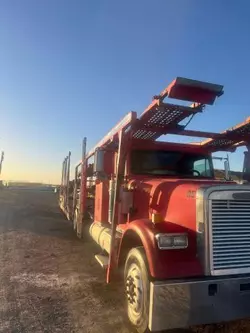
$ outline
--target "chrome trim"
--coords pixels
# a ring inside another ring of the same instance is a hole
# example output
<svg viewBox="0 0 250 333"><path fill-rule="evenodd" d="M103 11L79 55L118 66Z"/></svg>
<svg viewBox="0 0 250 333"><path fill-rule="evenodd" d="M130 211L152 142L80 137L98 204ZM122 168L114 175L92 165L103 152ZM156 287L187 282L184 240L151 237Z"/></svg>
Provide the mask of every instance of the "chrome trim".
<svg viewBox="0 0 250 333"><path fill-rule="evenodd" d="M213 241L211 244L210 249L213 255L211 263L211 274L217 276L225 274L237 274L250 273L250 250L249 252L250 240L249 236L250 228L250 200L235 200L234 196L240 193L239 191L232 191L228 193L224 191L218 194L215 192L208 198L211 206L210 218L211 224L211 233ZM250 191L245 191L241 193L250 194Z"/></svg>
<svg viewBox="0 0 250 333"><path fill-rule="evenodd" d="M225 185L221 185L205 186L200 188L197 192L198 195L198 192L203 191L204 195L204 199L208 199L208 198L211 194L211 193L219 191L250 191L250 185L240 184L242 185L234 184L230 184L226 183Z"/></svg>
<svg viewBox="0 0 250 333"><path fill-rule="evenodd" d="M196 229L197 235L196 233L197 249L197 255L203 267L204 273L206 275L210 275L210 262L209 253L207 250L209 247L209 242L208 221L208 217L207 200L205 199L206 195L206 191L210 188L207 186L206 186L199 188L196 194Z"/></svg>
<svg viewBox="0 0 250 333"><path fill-rule="evenodd" d="M216 270L212 270L211 273L214 277L215 276L230 275L245 274L250 273L250 269L248 266L247 268L232 269Z"/></svg>
<svg viewBox="0 0 250 333"><path fill-rule="evenodd" d="M214 191L209 195L209 199L212 200L249 200L250 198L240 198L238 199L234 198L234 194L241 193L243 194L250 193L246 188L247 187L242 188L242 185L240 190L236 189L237 190L231 189L224 190Z"/></svg>
<svg viewBox="0 0 250 333"><path fill-rule="evenodd" d="M208 225L209 245L207 249L208 249L209 253L209 257L210 273L211 275L215 275L211 272L213 272L214 263L213 262L213 239L212 222L212 204L211 200L207 200L208 212Z"/></svg>
<svg viewBox="0 0 250 333"><path fill-rule="evenodd" d="M186 249L188 246L188 234L186 233L159 233L155 235L155 237L157 241L158 248L162 250L169 250L182 249ZM168 247L164 247L160 246L159 242L159 238L163 236L186 236L187 241L187 245L185 246L180 246Z"/></svg>
<svg viewBox="0 0 250 333"><path fill-rule="evenodd" d="M229 277L193 279L154 281L150 282L149 322L149 327L150 331L161 331L169 329L184 328L194 325L198 325L230 321L250 317L249 289L250 283L250 275L242 277Z"/></svg>
<svg viewBox="0 0 250 333"><path fill-rule="evenodd" d="M222 185L204 186L197 190L196 197L196 220L197 242L197 254L203 267L205 275L237 274L249 272L244 269L239 271L239 269L218 271L213 270L213 257L212 246L213 242L212 238L211 211L211 198L221 198L225 199L224 195L229 192L226 196L228 198L232 198L229 200L236 200L231 196L236 192L246 192L250 191L250 186L245 184L244 185L232 184L226 183Z"/></svg>

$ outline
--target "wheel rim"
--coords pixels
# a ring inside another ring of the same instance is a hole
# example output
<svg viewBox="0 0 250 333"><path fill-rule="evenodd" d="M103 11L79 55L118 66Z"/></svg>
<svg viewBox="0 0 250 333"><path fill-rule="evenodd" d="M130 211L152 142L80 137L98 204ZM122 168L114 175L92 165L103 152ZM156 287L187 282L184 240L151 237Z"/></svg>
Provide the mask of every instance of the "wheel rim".
<svg viewBox="0 0 250 333"><path fill-rule="evenodd" d="M134 263L129 267L129 269L127 274L126 283L126 291L128 310L128 315L131 321L136 325L138 321L142 314L143 308L143 291L142 274L140 269L138 265Z"/></svg>

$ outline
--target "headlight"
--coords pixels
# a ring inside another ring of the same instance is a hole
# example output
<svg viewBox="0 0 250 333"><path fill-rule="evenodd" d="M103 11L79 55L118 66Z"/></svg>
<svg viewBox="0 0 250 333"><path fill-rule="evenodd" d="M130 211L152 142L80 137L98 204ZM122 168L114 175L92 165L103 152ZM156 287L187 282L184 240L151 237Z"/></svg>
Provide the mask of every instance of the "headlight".
<svg viewBox="0 0 250 333"><path fill-rule="evenodd" d="M187 234L181 233L182 234L178 233L173 233L171 234L158 234L155 236L158 244L158 248L161 249L184 249L188 247L188 238Z"/></svg>

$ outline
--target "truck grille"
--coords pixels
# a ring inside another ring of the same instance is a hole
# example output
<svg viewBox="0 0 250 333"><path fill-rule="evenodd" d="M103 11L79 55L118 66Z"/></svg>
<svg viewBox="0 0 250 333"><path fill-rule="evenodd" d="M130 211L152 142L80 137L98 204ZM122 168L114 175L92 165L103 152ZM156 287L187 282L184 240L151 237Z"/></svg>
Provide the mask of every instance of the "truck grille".
<svg viewBox="0 0 250 333"><path fill-rule="evenodd" d="M218 272L227 270L229 275L231 270L232 273L243 272L250 272L250 201L246 200L217 200L211 200L211 219L212 245L212 270L214 275L221 274Z"/></svg>

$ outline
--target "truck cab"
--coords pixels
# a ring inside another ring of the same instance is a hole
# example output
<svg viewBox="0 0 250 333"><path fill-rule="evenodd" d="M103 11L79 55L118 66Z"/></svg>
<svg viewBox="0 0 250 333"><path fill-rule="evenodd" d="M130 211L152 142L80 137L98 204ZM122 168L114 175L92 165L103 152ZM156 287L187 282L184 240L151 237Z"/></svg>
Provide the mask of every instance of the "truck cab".
<svg viewBox="0 0 250 333"><path fill-rule="evenodd" d="M79 237L83 237L84 226L88 225L89 232L92 238L100 247L100 254L96 255L97 260L107 273L107 283L117 279L123 279L128 319L140 333L170 329L185 328L189 326L227 321L250 316L249 294L250 288L250 187L247 183L240 185L228 180L217 180L214 173L212 153L219 151L232 151L243 145L249 148L250 119L222 133L194 131L186 128L192 118L198 113L202 112L206 104L212 104L223 92L222 86L178 77L159 96L154 96L153 101L139 117L132 111L120 122L92 149L86 153L86 139L83 143L82 161L76 167L73 189L69 195L69 180L70 154L63 166L61 191L59 196L60 206L71 221ZM176 143L158 140L161 135L172 134L201 137L207 139L197 143ZM165 103L164 98L173 98L194 102L188 106ZM249 172L249 151L245 153L244 172L246 183ZM91 158L95 159L92 167L89 162Z"/></svg>

